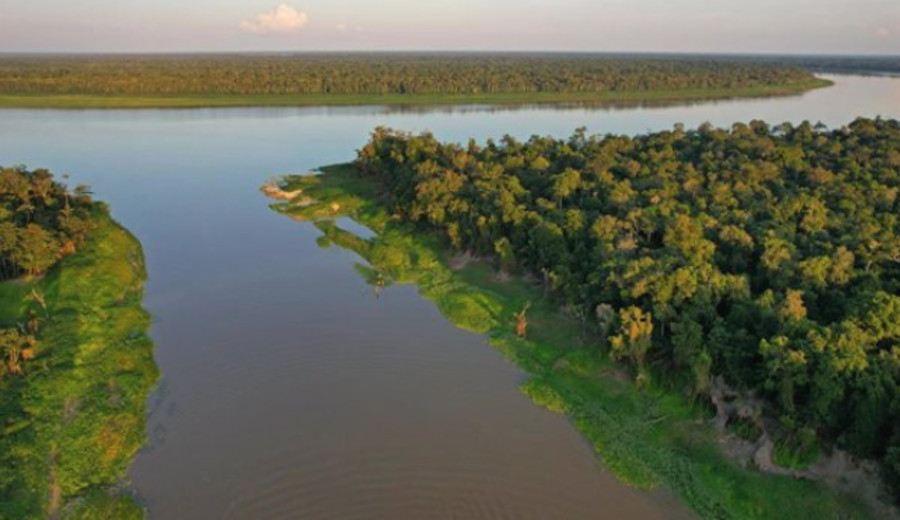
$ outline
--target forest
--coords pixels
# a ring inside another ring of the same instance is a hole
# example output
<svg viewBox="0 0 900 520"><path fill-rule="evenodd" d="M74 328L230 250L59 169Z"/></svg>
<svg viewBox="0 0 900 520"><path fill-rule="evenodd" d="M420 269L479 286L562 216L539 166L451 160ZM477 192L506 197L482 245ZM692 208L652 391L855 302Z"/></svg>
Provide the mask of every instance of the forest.
<svg viewBox="0 0 900 520"><path fill-rule="evenodd" d="M882 74L893 75L900 74L900 57L894 56L853 56L843 55L837 56L821 55L809 56L755 56L747 58L755 62L797 67L817 72L847 73L854 74L870 74L877 75Z"/></svg>
<svg viewBox="0 0 900 520"><path fill-rule="evenodd" d="M53 176L46 170L31 171L11 168L0 171L0 282L25 275L32 277L41 275L62 258L75 252L85 243L93 225L91 213L92 199L87 187L79 186L71 193L65 185L54 181ZM24 364L35 355L36 336L41 322L36 315L31 315L23 325L0 329L0 378L22 374ZM39 304L44 300L42 295L35 293L29 296Z"/></svg>
<svg viewBox="0 0 900 520"><path fill-rule="evenodd" d="M73 253L85 242L92 227L92 198L87 186L77 186L71 192L67 186L55 181L52 175L46 170L29 171L24 169L9 168L0 171L0 282L26 274L32 276L41 275L62 257Z"/></svg>
<svg viewBox="0 0 900 520"><path fill-rule="evenodd" d="M536 136L522 143L510 137L463 145L439 142L432 134L413 135L379 127L358 154L357 169L383 187L395 217L436 232L456 249L492 259L503 272L528 274L572 316L594 331L604 352L628 365L638 386L663 383L705 402L726 386L746 403L763 403L751 413L729 419L734 429L751 438L764 433L775 438L774 461L783 468L807 468L822 452L837 448L880 463L885 481L900 493L900 200L900 121L862 118L833 130L807 123L772 126L758 120L724 129L706 125L630 137L619 135L588 136L583 129L564 140Z"/></svg>
<svg viewBox="0 0 900 520"><path fill-rule="evenodd" d="M146 398L157 376L148 335L149 317L140 305L145 274L141 249L136 240L110 218L106 205L95 201L85 185L69 189L66 177L59 183L48 170L28 170L22 167L0 169L0 498L0 518L58 518L64 509L68 518L142 518L142 508L116 487L133 456L144 442Z"/></svg>
<svg viewBox="0 0 900 520"><path fill-rule="evenodd" d="M790 65L756 63L744 60L704 59L659 55L534 54L445 54L441 53L345 54L318 53L314 54L127 55L0 55L0 94L135 96L223 95L413 95L438 94L630 92L725 89L802 85L815 80L812 74Z"/></svg>

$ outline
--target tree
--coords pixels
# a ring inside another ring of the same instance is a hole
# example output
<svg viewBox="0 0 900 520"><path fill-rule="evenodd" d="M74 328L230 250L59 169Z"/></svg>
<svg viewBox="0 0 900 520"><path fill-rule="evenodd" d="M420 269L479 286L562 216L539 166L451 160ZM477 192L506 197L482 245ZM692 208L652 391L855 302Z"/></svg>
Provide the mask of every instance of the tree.
<svg viewBox="0 0 900 520"><path fill-rule="evenodd" d="M793 348L790 339L784 336L779 336L770 340L760 340L760 352L766 361L767 365L768 378L766 384L767 388L777 391L780 401L780 406L789 413L795 412L795 389L804 383L807 363L807 357L803 351Z"/></svg>
<svg viewBox="0 0 900 520"><path fill-rule="evenodd" d="M764 242L764 251L761 257L761 261L764 267L773 272L777 272L781 270L791 262L794 256L794 248L789 242L771 235L768 235Z"/></svg>
<svg viewBox="0 0 900 520"><path fill-rule="evenodd" d="M528 323L527 318L527 313L530 307L531 302L527 302L521 311L513 314L516 319L516 336L520 338L525 338L527 334Z"/></svg>
<svg viewBox="0 0 900 520"><path fill-rule="evenodd" d="M0 358L3 369L0 373L0 379L5 372L12 375L21 374L23 370L22 365L23 358L29 359L33 356L33 352L36 342L34 338L23 334L18 329L12 328L0 329Z"/></svg>
<svg viewBox="0 0 900 520"><path fill-rule="evenodd" d="M13 261L30 275L40 275L56 262L60 245L50 232L36 224L28 224L26 227L18 230L17 243L12 255Z"/></svg>
<svg viewBox="0 0 900 520"><path fill-rule="evenodd" d="M702 326L691 318L683 317L679 321L673 322L671 326L672 333L671 337L675 364L689 367L693 380L693 390L697 395L707 392L710 386L711 378L712 359L704 345L704 335Z"/></svg>
<svg viewBox="0 0 900 520"><path fill-rule="evenodd" d="M581 176L579 171L569 168L560 174L554 179L553 192L554 199L557 201L558 207L562 208L562 203L580 187L581 183Z"/></svg>
<svg viewBox="0 0 900 520"><path fill-rule="evenodd" d="M665 245L679 252L690 264L699 265L705 263L711 258L715 251L715 244L704 238L704 231L700 222L686 215L680 214L675 217L674 222L665 232L664 241Z"/></svg>
<svg viewBox="0 0 900 520"><path fill-rule="evenodd" d="M620 324L619 334L610 339L611 353L614 359L629 359L638 370L638 382L646 381L646 369L645 365L646 355L651 345L651 340L653 329L652 316L635 306L630 306L621 310L619 317Z"/></svg>
<svg viewBox="0 0 900 520"><path fill-rule="evenodd" d="M612 306L604 303L597 306L595 313L601 338L604 340L608 340L610 334L613 330L617 320L617 316Z"/></svg>
<svg viewBox="0 0 900 520"><path fill-rule="evenodd" d="M516 262L516 258L513 246L509 239L505 237L502 237L494 243L494 252L499 256L501 271L508 273L512 272L515 268Z"/></svg>
<svg viewBox="0 0 900 520"><path fill-rule="evenodd" d="M52 174L45 170L29 171L22 167L0 169L0 280L16 277L24 271L30 275L41 274L62 257L74 253L78 246L85 242L94 226L92 215L93 202L86 188L81 187L75 197L71 196L65 186L53 180Z"/></svg>
<svg viewBox="0 0 900 520"><path fill-rule="evenodd" d="M803 320L807 315L807 310L803 298L803 290L788 290L786 294L784 302L781 309L781 313L786 319Z"/></svg>
<svg viewBox="0 0 900 520"><path fill-rule="evenodd" d="M649 379L649 349L662 377L689 377L694 395L704 395L713 376L765 397L769 417L806 441L810 431L859 455L882 457L887 452L900 407L900 299L900 170L900 121L859 120L846 127L832 130L810 124L770 126L759 121L722 130L711 126L635 136L588 136L580 131L565 141L536 136L521 142L511 137L479 147L470 144L463 162L458 145L437 143L431 135L415 136L384 130L359 154L360 168L383 185L399 217L417 221L448 238L454 245L497 254L502 268L515 267L542 283L552 298L581 319L592 318L612 357L634 365L641 385ZM444 169L466 180L462 189L433 198L434 177ZM439 223L414 218L425 193L444 210Z"/></svg>
<svg viewBox="0 0 900 520"><path fill-rule="evenodd" d="M3 279L11 278L17 275L18 267L12 260L13 251L15 251L18 238L17 228L14 222L8 221L4 221L0 223L0 269Z"/></svg>

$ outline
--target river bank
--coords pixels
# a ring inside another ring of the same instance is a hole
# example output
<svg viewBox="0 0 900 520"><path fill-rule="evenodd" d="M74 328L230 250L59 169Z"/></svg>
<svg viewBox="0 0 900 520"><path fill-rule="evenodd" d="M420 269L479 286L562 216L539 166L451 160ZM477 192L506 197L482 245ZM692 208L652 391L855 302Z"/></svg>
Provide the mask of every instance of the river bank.
<svg viewBox="0 0 900 520"><path fill-rule="evenodd" d="M136 238L110 218L107 206L97 203L92 214L95 225L83 250L65 258L43 278L23 282L16 280L0 284L0 323L15 324L36 312L42 323L34 358L26 362L23 375L4 379L0 384L0 407L3 431L0 441L0 494L0 518L134 519L144 517L143 510L127 491L123 482L129 464L146 439L146 400L159 375L153 357L153 344L147 333L151 318L141 305L146 274L142 249ZM29 294L41 294L42 305L37 306Z"/></svg>
<svg viewBox="0 0 900 520"><path fill-rule="evenodd" d="M491 105L569 104L599 105L626 102L694 101L726 99L786 96L800 94L812 90L832 86L833 81L817 78L809 81L791 84L743 88L633 91L629 92L562 92L506 93L455 95L436 94L432 95L345 95L341 94L313 95L207 95L162 97L142 96L47 95L3 93L0 97L0 108L97 109L148 109L171 108L351 106L375 105L380 106L411 106L484 104Z"/></svg>
<svg viewBox="0 0 900 520"><path fill-rule="evenodd" d="M385 213L376 185L358 176L351 166L328 168L323 175L289 177L281 188L288 193L302 190L305 204L298 206L283 202L273 206L276 210L302 221L312 221L323 234L320 245L335 245L355 252L367 262L357 268L376 291L395 283L415 283L424 297L433 301L449 320L463 329L487 335L490 342L530 376L521 390L538 404L554 412L566 414L595 449L605 465L622 480L640 488L668 488L702 518L865 518L870 515L860 499L812 481L763 473L728 458L720 447L721 435L714 429L711 410L660 384L638 390L621 366L611 363L579 319L559 309L555 302L528 279L514 276L498 277L491 263L477 260L457 263L455 271L450 268L453 255L437 238L419 233ZM337 226L332 219L347 215L378 234L368 241ZM530 302L526 339L515 336L516 316Z"/></svg>

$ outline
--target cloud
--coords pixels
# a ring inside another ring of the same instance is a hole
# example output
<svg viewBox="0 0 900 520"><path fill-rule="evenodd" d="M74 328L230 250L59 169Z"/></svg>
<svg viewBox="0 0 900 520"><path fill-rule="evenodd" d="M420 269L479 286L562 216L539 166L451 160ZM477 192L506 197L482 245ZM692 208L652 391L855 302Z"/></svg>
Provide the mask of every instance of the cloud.
<svg viewBox="0 0 900 520"><path fill-rule="evenodd" d="M289 33L298 31L307 24L309 18L306 12L301 11L290 5L282 3L272 10L257 15L253 21L242 21L239 26L240 30L250 33Z"/></svg>
<svg viewBox="0 0 900 520"><path fill-rule="evenodd" d="M885 27L881 27L877 28L875 33L878 37L883 38L887 38L891 36L891 33L889 29Z"/></svg>
<svg viewBox="0 0 900 520"><path fill-rule="evenodd" d="M334 30L338 32L343 34L352 33L360 33L364 32L364 28L358 25L353 25L346 23L342 22L338 23L334 26Z"/></svg>

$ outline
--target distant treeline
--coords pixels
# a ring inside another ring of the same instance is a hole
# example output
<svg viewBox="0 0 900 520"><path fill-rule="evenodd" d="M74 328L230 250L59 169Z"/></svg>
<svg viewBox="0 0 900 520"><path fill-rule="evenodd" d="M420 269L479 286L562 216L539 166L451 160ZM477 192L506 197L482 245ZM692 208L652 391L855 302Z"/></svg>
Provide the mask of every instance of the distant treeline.
<svg viewBox="0 0 900 520"><path fill-rule="evenodd" d="M767 57L751 57L750 60L765 64L772 64L791 67L797 67L816 72L852 73L867 74L881 74L900 75L900 56L769 56Z"/></svg>
<svg viewBox="0 0 900 520"><path fill-rule="evenodd" d="M697 396L713 396L718 376L752 402L765 396L765 408L733 419L736 431L755 437L765 431L776 440L775 462L788 467L804 467L816 458L819 440L883 462L888 478L900 492L900 186L900 121L860 119L843 128L829 130L808 124L771 126L758 121L721 130L708 125L631 137L616 135L590 137L580 131L567 140L534 137L523 143L512 138L465 145L438 142L431 134L415 135L379 129L359 154L358 167L381 182L398 216L439 232L456 248L495 258L502 270L529 272L599 334L613 356L630 362L640 383L657 378L687 387Z"/></svg>
<svg viewBox="0 0 900 520"><path fill-rule="evenodd" d="M813 75L796 67L780 64L680 57L570 54L397 54L203 55L35 56L13 55L0 56L0 94L56 94L156 96L203 95L368 95L483 94L490 93L629 92L747 88L801 84L813 80Z"/></svg>

